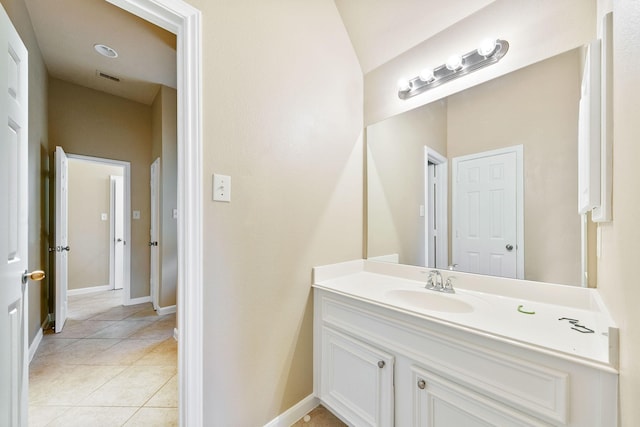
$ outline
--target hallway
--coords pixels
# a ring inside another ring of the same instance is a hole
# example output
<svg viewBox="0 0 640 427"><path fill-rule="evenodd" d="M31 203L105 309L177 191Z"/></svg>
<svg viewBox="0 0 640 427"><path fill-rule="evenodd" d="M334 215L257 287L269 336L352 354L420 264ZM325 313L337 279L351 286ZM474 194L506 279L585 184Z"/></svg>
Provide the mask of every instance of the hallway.
<svg viewBox="0 0 640 427"><path fill-rule="evenodd" d="M122 307L122 290L69 296L68 318L63 331L57 335L47 331L30 365L29 398L29 426L41 426L177 426L177 343L173 337L175 314L157 316L150 303Z"/></svg>

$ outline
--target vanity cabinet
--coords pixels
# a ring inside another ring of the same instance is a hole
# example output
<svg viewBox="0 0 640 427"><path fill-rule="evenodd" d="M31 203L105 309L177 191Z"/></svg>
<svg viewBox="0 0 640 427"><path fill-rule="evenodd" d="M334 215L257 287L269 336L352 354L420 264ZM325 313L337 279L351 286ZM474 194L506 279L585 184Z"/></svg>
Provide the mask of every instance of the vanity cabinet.
<svg viewBox="0 0 640 427"><path fill-rule="evenodd" d="M617 424L617 375L587 362L583 363L550 351L538 351L528 346L443 322L435 318L425 318L396 308L316 287L314 291L314 393L324 405L350 425L357 426L427 426L431 427L470 426L592 426L609 427Z"/></svg>

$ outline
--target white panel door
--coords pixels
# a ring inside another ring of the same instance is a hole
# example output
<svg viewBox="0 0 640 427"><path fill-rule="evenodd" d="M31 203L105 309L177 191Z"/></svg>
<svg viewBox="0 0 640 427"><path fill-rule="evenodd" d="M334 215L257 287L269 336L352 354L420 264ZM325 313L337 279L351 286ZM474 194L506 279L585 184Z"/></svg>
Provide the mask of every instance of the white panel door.
<svg viewBox="0 0 640 427"><path fill-rule="evenodd" d="M112 192L112 199L113 237L114 240L113 245L113 289L122 289L124 282L124 246L126 243L124 237L124 191L123 176L111 176Z"/></svg>
<svg viewBox="0 0 640 427"><path fill-rule="evenodd" d="M160 201L160 158L157 158L151 165L150 173L151 179L151 205L150 209L151 213L150 242L149 241L150 251L150 285L153 308L157 310L159 306L159 271L160 267L159 248L159 235L160 221L159 217Z"/></svg>
<svg viewBox="0 0 640 427"><path fill-rule="evenodd" d="M58 333L62 331L67 317L67 311L68 301L67 297L68 279L68 254L70 249L68 241L68 159L65 153L61 147L56 147L55 156L55 240L56 248L55 255L55 332Z"/></svg>
<svg viewBox="0 0 640 427"><path fill-rule="evenodd" d="M0 141L0 348L0 426L26 426L28 395L27 309L28 287L22 284L22 278L28 267L28 91L28 53L3 8L0 5L0 45L2 49L0 56L0 115L4 123Z"/></svg>
<svg viewBox="0 0 640 427"><path fill-rule="evenodd" d="M455 178L453 183L455 196L453 214L453 229L454 239L453 263L457 264L460 271L513 278L517 277L518 226L517 189L517 153L513 151L501 154L482 154L454 159Z"/></svg>

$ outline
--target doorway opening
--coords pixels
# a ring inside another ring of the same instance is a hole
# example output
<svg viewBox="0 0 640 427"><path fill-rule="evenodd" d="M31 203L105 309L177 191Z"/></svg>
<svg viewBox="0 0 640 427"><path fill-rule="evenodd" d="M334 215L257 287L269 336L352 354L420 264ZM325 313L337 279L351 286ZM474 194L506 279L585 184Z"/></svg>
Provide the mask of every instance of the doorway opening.
<svg viewBox="0 0 640 427"><path fill-rule="evenodd" d="M448 264L448 202L447 173L448 167L447 158L425 145L424 151L425 179L425 204L421 213L424 217L425 223L425 266L432 268L447 268Z"/></svg>
<svg viewBox="0 0 640 427"><path fill-rule="evenodd" d="M68 185L69 247L73 246L69 252L68 279L68 295L74 295L116 289L123 289L123 305L130 305L130 282L131 248L130 241L131 227L130 216L125 213L129 211L130 201L130 162L72 154L68 153Z"/></svg>

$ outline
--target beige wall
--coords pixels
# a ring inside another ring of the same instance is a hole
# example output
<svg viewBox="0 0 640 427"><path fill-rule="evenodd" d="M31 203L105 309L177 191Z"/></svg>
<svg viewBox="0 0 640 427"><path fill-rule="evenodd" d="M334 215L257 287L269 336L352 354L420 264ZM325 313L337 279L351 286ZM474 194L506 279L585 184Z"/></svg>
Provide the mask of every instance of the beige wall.
<svg viewBox="0 0 640 427"><path fill-rule="evenodd" d="M160 256L159 289L159 307L165 307L176 305L177 277L177 221L173 216L173 209L177 208L177 94L176 90L162 85L152 105L152 161L159 157L161 158L160 166L160 228L159 232Z"/></svg>
<svg viewBox="0 0 640 427"><path fill-rule="evenodd" d="M131 210L139 210L142 218L131 221L131 258L131 298L149 296L149 229L150 206L149 173L151 146L151 107L51 78L49 82L49 131L51 147L60 146L68 153L131 162Z"/></svg>
<svg viewBox="0 0 640 427"><path fill-rule="evenodd" d="M204 301L204 424L214 426L260 426L312 393L312 326L311 267L362 257L362 73L333 0L206 1L189 1L203 12L203 115ZM211 202L213 172L232 175L231 203Z"/></svg>
<svg viewBox="0 0 640 427"><path fill-rule="evenodd" d="M368 208L367 223L367 258L397 253L401 264L424 265L425 259L425 217L420 215L419 206L425 204L424 197L424 149L425 145L446 157L447 151L447 112L446 101L438 101L367 127L367 204Z"/></svg>
<svg viewBox="0 0 640 427"><path fill-rule="evenodd" d="M68 242L71 249L68 256L68 290L108 285L110 277L109 265L110 257L110 224L111 218L110 207L111 185L110 176L114 175L123 176L123 168L89 161L70 158L68 162ZM107 214L107 220L100 219L103 213Z"/></svg>
<svg viewBox="0 0 640 427"><path fill-rule="evenodd" d="M48 250L49 244L48 188L49 184L48 173L49 169L47 115L47 72L33 31L32 24L23 0L0 0L1 3L26 46L29 53L29 164L28 168L29 204L28 238L29 242L29 271L41 269L50 276ZM32 342L38 331L46 320L49 312L49 276L40 282L30 282L29 287L28 311L29 315L29 342Z"/></svg>
<svg viewBox="0 0 640 427"><path fill-rule="evenodd" d="M640 215L640 194L637 186L640 181L640 168L637 163L640 158L638 102L640 98L640 55L638 51L640 44L640 3L632 0L615 0L613 4L614 57L613 82L614 87L613 100L614 127L613 158L613 222L600 225L602 253L598 265L598 286L610 310L620 329L620 368L621 426L628 427L640 425L640 410L637 405L640 400L640 311L637 306L640 299L640 285L638 277L640 230L638 219Z"/></svg>
<svg viewBox="0 0 640 427"><path fill-rule="evenodd" d="M580 97L580 50L576 49L448 97L448 138L447 153L450 158L516 145L523 145L524 157L524 207L525 277L530 280L577 285L581 285L581 218L577 212L577 139L578 105Z"/></svg>

